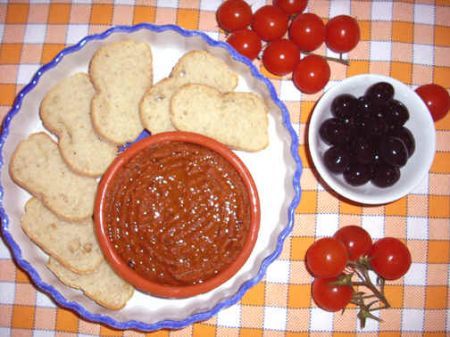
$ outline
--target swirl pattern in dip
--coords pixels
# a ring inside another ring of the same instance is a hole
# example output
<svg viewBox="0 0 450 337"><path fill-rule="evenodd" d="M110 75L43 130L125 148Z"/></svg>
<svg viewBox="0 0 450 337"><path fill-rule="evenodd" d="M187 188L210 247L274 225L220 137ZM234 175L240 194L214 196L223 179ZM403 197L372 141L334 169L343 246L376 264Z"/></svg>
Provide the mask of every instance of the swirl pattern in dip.
<svg viewBox="0 0 450 337"><path fill-rule="evenodd" d="M218 274L233 262L239 254L247 239L251 218L249 195L240 175L232 165L219 154L203 146L185 142L168 141L151 145L139 152L125 164L110 182L104 203L103 212L109 239L120 256L130 267L143 277L162 284L178 286L200 284Z"/></svg>

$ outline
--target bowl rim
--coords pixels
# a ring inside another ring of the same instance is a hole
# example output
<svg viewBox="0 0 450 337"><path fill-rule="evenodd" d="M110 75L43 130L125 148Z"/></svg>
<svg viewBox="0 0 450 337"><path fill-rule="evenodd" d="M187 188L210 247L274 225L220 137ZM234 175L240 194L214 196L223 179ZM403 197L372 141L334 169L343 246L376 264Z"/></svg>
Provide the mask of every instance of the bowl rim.
<svg viewBox="0 0 450 337"><path fill-rule="evenodd" d="M94 220L95 232L101 249L106 260L116 273L129 283L138 289L157 297L170 298L186 298L205 293L219 286L236 274L245 263L253 250L258 236L261 214L259 197L256 185L248 169L240 158L225 145L209 137L197 133L181 131L172 131L152 135L136 142L119 154L113 161L103 175L98 186L94 207ZM149 146L169 142L181 142L199 145L214 151L231 164L241 178L248 194L250 206L250 225L248 234L244 245L236 259L217 275L200 284L183 286L164 285L147 279L131 269L119 256L107 236L107 226L104 220L103 203L109 187L115 176L122 169L124 165L142 150Z"/></svg>
<svg viewBox="0 0 450 337"><path fill-rule="evenodd" d="M388 193L381 193L380 195L355 193L346 188L341 187L335 180L334 175L325 168L320 158L318 149L315 145L318 138L318 132L311 132L311 130L318 130L319 117L317 111L324 110L324 106L332 95L337 95L336 92L340 90L341 86L357 80L370 78L377 82L367 81L367 85L382 81L390 83L396 88L414 93L413 89L404 83L392 77L386 75L366 73L352 76L346 78L329 88L319 99L315 105L311 114L307 132L308 150L315 168L325 184L341 196L351 201L364 205L383 205L397 200L407 195L420 184L429 171L433 161L435 150L435 130L433 121L427 107L418 95L412 95L415 104L419 106L422 111L427 112L424 117L428 121L425 126L431 131L430 136L431 148L429 148L430 155L427 156L427 160L423 166L422 170L417 178L402 189L396 190L392 190ZM380 191L387 191L387 189L380 189Z"/></svg>

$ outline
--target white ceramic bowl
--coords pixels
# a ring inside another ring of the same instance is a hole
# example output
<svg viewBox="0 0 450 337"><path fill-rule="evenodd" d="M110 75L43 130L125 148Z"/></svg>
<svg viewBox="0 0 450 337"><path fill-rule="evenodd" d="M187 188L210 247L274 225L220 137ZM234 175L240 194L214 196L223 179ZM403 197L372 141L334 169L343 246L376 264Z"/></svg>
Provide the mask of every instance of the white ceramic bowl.
<svg viewBox="0 0 450 337"><path fill-rule="evenodd" d="M401 198L411 192L422 180L429 170L435 154L435 129L433 121L425 104L411 88L397 80L383 75L364 74L348 78L340 82L328 90L317 103L311 117L308 130L308 141L310 154L315 167L326 184L337 193L345 198L361 204L385 204ZM370 182L361 186L351 186L345 182L343 176L331 173L324 165L323 154L330 147L321 140L318 132L321 124L327 119L332 117L330 107L334 98L345 93L351 94L357 97L364 95L365 91L373 84L381 81L391 83L395 90L394 98L400 101L408 108L410 117L405 125L413 134L416 146L415 151L401 171L400 179L393 186L386 188L379 188Z"/></svg>

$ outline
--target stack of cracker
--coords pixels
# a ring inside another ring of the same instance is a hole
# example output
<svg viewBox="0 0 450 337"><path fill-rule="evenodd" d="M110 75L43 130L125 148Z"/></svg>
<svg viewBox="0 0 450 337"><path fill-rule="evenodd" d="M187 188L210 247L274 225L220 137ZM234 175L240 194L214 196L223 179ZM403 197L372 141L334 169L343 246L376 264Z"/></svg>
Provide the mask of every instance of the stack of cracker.
<svg viewBox="0 0 450 337"><path fill-rule="evenodd" d="M153 133L178 130L196 132L213 138L235 149L254 151L263 149L268 145L267 116L267 107L260 97L252 93L233 92L238 82L238 76L220 59L205 51L191 51L180 58L168 77L153 85L152 51L146 43L128 40L106 44L97 51L90 62L89 73L76 73L64 79L48 92L41 104L40 115L43 125L50 133L40 132L32 134L17 146L10 163L10 175L15 182L30 193L32 197L26 204L21 223L24 232L49 256L48 267L64 284L80 290L100 305L113 310L122 309L133 294L134 288L116 275L104 258L97 242L92 218L98 180L118 154L118 147L135 140L145 128Z"/></svg>
<svg viewBox="0 0 450 337"><path fill-rule="evenodd" d="M140 105L140 114L142 123L147 130L154 134L167 131L179 130L199 133L213 138L234 149L249 151L256 151L264 149L268 144L268 109L262 98L253 93L233 92L238 83L238 76L228 66L225 62L205 51L191 51L181 57L168 77L163 79L150 88L143 98Z"/></svg>
<svg viewBox="0 0 450 337"><path fill-rule="evenodd" d="M117 276L105 260L97 242L92 221L94 204L98 182L97 178L102 175L117 155L119 145L132 140L143 130L139 115L139 102L152 83L152 56L150 47L144 43L127 40L106 45L98 50L91 61L89 74L79 73L67 77L50 90L41 103L40 116L44 127L57 138L58 142L45 132L32 134L18 145L10 163L10 174L13 180L33 196L26 204L21 224L24 231L49 257L48 267L64 284L83 291L86 295L104 307L114 310L122 309L133 294L133 287Z"/></svg>

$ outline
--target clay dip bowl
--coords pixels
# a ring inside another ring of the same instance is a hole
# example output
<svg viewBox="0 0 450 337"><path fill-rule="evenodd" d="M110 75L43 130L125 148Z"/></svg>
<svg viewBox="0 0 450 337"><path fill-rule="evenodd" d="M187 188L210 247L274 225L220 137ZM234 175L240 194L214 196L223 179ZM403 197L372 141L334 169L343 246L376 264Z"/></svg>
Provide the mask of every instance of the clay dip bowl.
<svg viewBox="0 0 450 337"><path fill-rule="evenodd" d="M106 259L117 274L136 288L157 297L176 298L186 298L207 292L219 286L236 274L251 254L257 238L260 221L260 207L257 189L249 171L237 155L224 145L210 138L198 134L185 132L167 132L148 137L133 144L117 156L103 176L99 185L95 204L94 217L97 238Z"/></svg>

